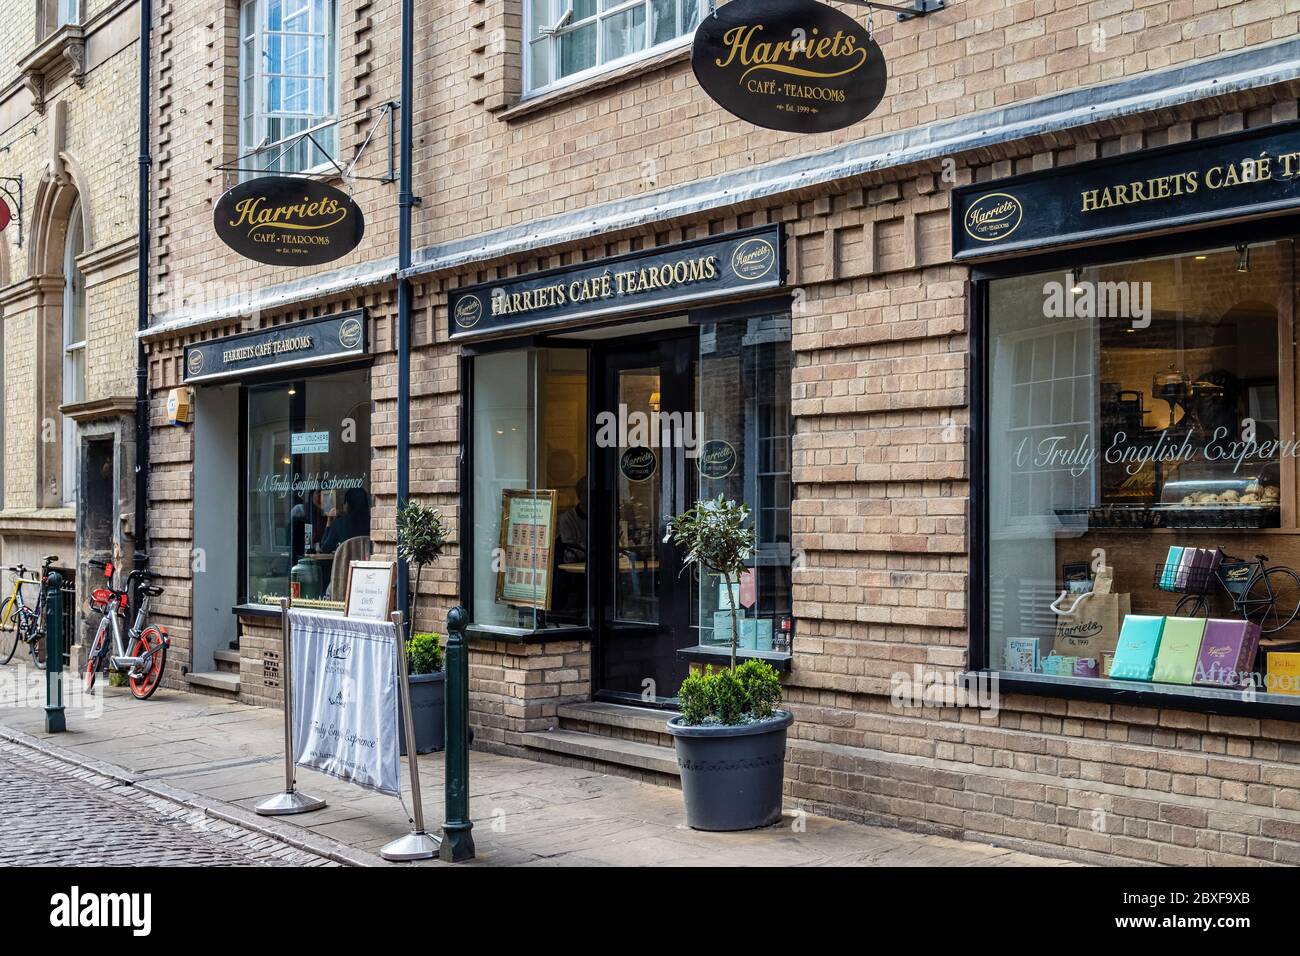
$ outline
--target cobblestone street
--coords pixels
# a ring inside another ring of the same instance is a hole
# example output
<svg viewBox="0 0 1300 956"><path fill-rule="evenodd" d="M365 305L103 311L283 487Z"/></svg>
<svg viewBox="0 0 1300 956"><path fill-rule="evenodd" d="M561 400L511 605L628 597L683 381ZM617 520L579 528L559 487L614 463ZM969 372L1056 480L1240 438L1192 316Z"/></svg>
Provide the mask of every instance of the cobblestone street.
<svg viewBox="0 0 1300 956"><path fill-rule="evenodd" d="M334 865L325 859L210 817L200 811L147 795L115 781L7 743L0 743L0 791L4 806L0 832L0 866L33 865L43 866L136 865L197 866L289 866Z"/></svg>

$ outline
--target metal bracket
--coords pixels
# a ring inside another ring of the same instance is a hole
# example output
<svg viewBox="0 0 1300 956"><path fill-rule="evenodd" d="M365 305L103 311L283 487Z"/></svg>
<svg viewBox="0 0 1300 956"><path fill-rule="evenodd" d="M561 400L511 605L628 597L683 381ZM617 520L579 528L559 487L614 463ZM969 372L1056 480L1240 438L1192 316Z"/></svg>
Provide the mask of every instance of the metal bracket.
<svg viewBox="0 0 1300 956"><path fill-rule="evenodd" d="M304 178L328 178L337 176L346 181L365 181L391 183L397 181L395 127L393 116L399 106L394 100L378 106L366 109L318 125L270 147L260 147L242 154L235 160L216 167L219 172L296 176ZM311 141L328 159L328 169L311 172L280 172L262 167L245 167L240 164L251 157L274 152L267 163L272 166L293 147L304 141ZM346 167L330 156L316 136L330 127L340 127L346 122L357 120L362 116L371 123L365 138ZM353 170L370 145L379 127L387 123L388 170L384 176L355 176Z"/></svg>
<svg viewBox="0 0 1300 956"><path fill-rule="evenodd" d="M0 193L7 197L14 208L13 218L17 225L18 232L15 244L17 248L22 248L22 240L24 220L23 199L23 180L21 176L14 177L0 176Z"/></svg>
<svg viewBox="0 0 1300 956"><path fill-rule="evenodd" d="M880 3L873 0L843 0L872 8L877 8L896 13L898 21L904 21L918 17L923 17L944 8L946 0L915 0L911 6L904 7L886 3Z"/></svg>

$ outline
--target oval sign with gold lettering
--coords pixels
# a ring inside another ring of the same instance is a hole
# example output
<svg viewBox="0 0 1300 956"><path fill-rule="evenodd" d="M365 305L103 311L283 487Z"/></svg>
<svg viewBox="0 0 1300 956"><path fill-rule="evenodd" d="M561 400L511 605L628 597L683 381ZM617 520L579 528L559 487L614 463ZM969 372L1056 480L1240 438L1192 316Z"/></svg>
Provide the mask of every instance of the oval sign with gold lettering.
<svg viewBox="0 0 1300 956"><path fill-rule="evenodd" d="M257 178L237 185L218 198L214 213L215 230L224 243L244 257L266 264L286 266L314 266L339 259L357 247L364 234L364 218L359 206L345 193L325 183L299 178L274 176Z"/></svg>
<svg viewBox="0 0 1300 956"><path fill-rule="evenodd" d="M792 132L817 133L843 128L868 116L882 102L888 78L883 53L864 27L850 16L815 0L730 0L704 19L695 34L691 62L700 85L715 102L738 117L765 128Z"/></svg>

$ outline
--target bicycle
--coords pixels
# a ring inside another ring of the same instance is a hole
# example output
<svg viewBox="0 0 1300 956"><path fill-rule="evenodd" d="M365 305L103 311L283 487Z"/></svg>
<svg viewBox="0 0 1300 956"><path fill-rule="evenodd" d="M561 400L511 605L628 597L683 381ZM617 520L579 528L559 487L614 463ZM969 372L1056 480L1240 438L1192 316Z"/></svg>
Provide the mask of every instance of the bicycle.
<svg viewBox="0 0 1300 956"><path fill-rule="evenodd" d="M19 643L26 643L33 665L39 669L45 669L44 645L45 629L44 616L50 568L59 559L56 554L44 557L39 578L28 577L28 570L22 563L6 568L14 574L12 590L0 613L0 665L7 664L13 658ZM23 585L37 585L39 589L35 606L28 606L23 595Z"/></svg>
<svg viewBox="0 0 1300 956"><path fill-rule="evenodd" d="M112 562L92 561L88 564L103 570L108 586L95 589L91 597L92 606L102 617L89 653L83 680L86 691L93 689L98 673L107 659L108 668L127 674L132 695L140 700L148 700L159 686L165 667L166 652L170 644L165 628L147 623L150 599L163 593L163 588L147 583L157 575L146 569L129 572L125 590L117 590L112 584L114 568ZM131 587L135 581L140 599L135 623L123 635L123 624L128 607Z"/></svg>
<svg viewBox="0 0 1300 956"><path fill-rule="evenodd" d="M1159 584L1162 577L1168 582L1168 572L1162 567L1157 576L1157 587L1163 590L1187 590L1175 607L1174 616L1193 617L1208 617L1210 608L1210 589L1216 580L1231 602L1231 612L1260 626L1261 635L1274 634L1291 624L1300 612L1300 574L1286 566L1267 566L1267 555L1257 554L1252 561L1225 555L1213 574L1188 575L1189 580L1181 588Z"/></svg>

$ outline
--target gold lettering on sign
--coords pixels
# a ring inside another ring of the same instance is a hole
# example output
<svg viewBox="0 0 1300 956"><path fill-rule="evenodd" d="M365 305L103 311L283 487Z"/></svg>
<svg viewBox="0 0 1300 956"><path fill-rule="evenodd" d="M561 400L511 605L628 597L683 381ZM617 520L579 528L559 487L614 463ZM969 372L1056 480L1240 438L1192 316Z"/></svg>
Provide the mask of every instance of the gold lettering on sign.
<svg viewBox="0 0 1300 956"><path fill-rule="evenodd" d="M838 31L832 36L817 36L819 29L814 27L810 32L813 38L804 41L791 39L769 42L756 39L764 28L761 23L733 27L724 33L723 42L727 48L727 58L715 58L715 65L724 68L734 63L747 67L740 77L742 82L752 73L765 70L799 76L826 79L847 75L861 68L869 57L867 49L857 46L857 37ZM843 70L828 69L824 64L832 58L854 57L857 61Z"/></svg>
<svg viewBox="0 0 1300 956"><path fill-rule="evenodd" d="M311 335L298 335L225 350L222 354L223 364L313 348L313 339Z"/></svg>
<svg viewBox="0 0 1300 956"><path fill-rule="evenodd" d="M273 228L300 231L326 230L344 220L348 214L347 207L331 197L313 201L305 197L302 202L269 206L263 197L249 197L235 203L237 218L229 221L231 228L247 227L250 237L263 228Z"/></svg>

